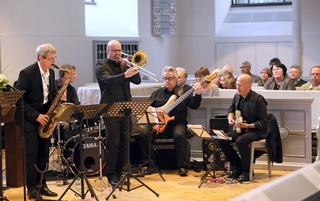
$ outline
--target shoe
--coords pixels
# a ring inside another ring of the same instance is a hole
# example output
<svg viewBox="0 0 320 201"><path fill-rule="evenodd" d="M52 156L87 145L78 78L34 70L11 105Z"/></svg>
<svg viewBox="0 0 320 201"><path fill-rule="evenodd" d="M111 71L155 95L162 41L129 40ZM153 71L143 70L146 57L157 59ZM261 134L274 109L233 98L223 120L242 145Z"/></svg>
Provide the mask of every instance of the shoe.
<svg viewBox="0 0 320 201"><path fill-rule="evenodd" d="M240 168L232 168L232 169L228 175L227 178L230 179L236 179L240 176L242 171L241 170Z"/></svg>
<svg viewBox="0 0 320 201"><path fill-rule="evenodd" d="M238 180L240 183L244 182L249 181L249 173L248 172L244 172L239 176Z"/></svg>
<svg viewBox="0 0 320 201"><path fill-rule="evenodd" d="M37 195L37 191L36 187L30 187L29 189L28 187L27 196L28 194L28 199L36 199Z"/></svg>
<svg viewBox="0 0 320 201"><path fill-rule="evenodd" d="M111 175L107 176L107 178L109 183L112 187L113 189L120 181L117 177L113 175Z"/></svg>
<svg viewBox="0 0 320 201"><path fill-rule="evenodd" d="M182 177L189 175L188 174L188 172L186 168L183 167L179 169L178 174Z"/></svg>
<svg viewBox="0 0 320 201"><path fill-rule="evenodd" d="M40 192L41 194L41 195L53 197L57 196L58 194L50 190L47 186L48 185L43 185Z"/></svg>

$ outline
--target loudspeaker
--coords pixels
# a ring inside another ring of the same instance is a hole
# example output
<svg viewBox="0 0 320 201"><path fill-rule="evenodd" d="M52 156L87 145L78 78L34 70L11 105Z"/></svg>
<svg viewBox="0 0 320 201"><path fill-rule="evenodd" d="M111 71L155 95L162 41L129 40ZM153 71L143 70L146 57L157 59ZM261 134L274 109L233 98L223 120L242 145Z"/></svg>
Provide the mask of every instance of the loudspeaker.
<svg viewBox="0 0 320 201"><path fill-rule="evenodd" d="M218 144L216 140L211 140L203 139L202 142L203 157L204 167L206 171L208 167L212 162L214 162L216 171L217 170L223 170L223 171L227 170L227 161L225 156Z"/></svg>

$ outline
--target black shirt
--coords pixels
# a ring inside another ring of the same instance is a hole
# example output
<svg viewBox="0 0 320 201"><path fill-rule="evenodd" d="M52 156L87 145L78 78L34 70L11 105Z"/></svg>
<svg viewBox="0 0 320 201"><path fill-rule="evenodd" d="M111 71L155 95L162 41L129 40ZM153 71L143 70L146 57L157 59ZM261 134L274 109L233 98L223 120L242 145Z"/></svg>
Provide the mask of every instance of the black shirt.
<svg viewBox="0 0 320 201"><path fill-rule="evenodd" d="M174 120L169 122L168 125L173 125L179 123L187 125L188 124L187 120L188 108L196 109L200 106L202 98L201 95L200 95L194 94L196 95L191 95L189 96L183 101L174 108L169 114L169 116L175 116ZM152 106L155 107L160 107L164 105L169 99L172 95L177 94L175 90L170 92L164 87L161 88L152 93L151 98L153 101ZM184 93L189 90L193 90L190 86L186 85L182 88Z"/></svg>

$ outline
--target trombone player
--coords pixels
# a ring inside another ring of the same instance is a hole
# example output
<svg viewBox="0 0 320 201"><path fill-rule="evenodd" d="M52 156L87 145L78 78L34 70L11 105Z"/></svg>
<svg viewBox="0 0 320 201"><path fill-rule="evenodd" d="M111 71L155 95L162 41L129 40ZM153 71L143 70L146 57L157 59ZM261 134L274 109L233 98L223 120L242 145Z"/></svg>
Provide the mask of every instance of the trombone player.
<svg viewBox="0 0 320 201"><path fill-rule="evenodd" d="M121 43L116 40L110 40L107 45L107 59L101 63L97 63L97 70L96 75L101 93L101 98L100 103L106 103L111 105L115 102L122 101L131 101L130 82L136 84L140 84L141 80L139 72L139 67L134 66L127 68L130 64L128 60L121 58L122 52ZM126 118L116 117L111 118L106 118L105 121L106 128L108 133L106 139L106 145L108 150L106 156L106 166L104 171L104 175L107 176L108 181L113 187L119 183L124 163L126 149L125 136L127 131L131 125L126 125Z"/></svg>

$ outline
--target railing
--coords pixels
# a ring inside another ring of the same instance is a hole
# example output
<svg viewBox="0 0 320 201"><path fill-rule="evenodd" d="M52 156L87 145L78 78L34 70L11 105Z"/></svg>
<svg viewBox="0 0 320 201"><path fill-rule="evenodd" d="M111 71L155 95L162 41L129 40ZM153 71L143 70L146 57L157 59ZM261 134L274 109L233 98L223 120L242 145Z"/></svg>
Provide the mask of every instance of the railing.
<svg viewBox="0 0 320 201"><path fill-rule="evenodd" d="M260 6L275 6L288 5L292 5L292 0L232 0L231 7L243 7Z"/></svg>

